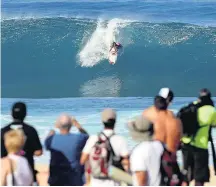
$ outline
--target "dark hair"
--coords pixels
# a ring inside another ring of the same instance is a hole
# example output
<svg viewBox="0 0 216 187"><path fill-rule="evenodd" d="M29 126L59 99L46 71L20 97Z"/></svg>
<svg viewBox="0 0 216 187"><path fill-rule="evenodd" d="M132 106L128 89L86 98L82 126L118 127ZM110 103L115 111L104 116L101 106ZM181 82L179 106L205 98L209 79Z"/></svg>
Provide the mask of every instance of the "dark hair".
<svg viewBox="0 0 216 187"><path fill-rule="evenodd" d="M214 103L211 98L211 92L206 88L204 88L200 90L199 95L199 99L201 100L201 104L204 105L209 105L214 106Z"/></svg>
<svg viewBox="0 0 216 187"><path fill-rule="evenodd" d="M203 97L210 98L211 98L211 92L206 88L204 88L200 90L199 94L199 98L202 99Z"/></svg>
<svg viewBox="0 0 216 187"><path fill-rule="evenodd" d="M23 121L26 116L27 112L27 109L25 103L21 102L19 102L15 103L12 107L12 115L14 119L18 120Z"/></svg>
<svg viewBox="0 0 216 187"><path fill-rule="evenodd" d="M169 107L168 106L167 100L160 96L156 96L154 100L154 106L159 110L165 110Z"/></svg>
<svg viewBox="0 0 216 187"><path fill-rule="evenodd" d="M106 129L107 128L112 129L116 126L115 125L116 120L114 119L110 119L106 122L103 122L103 123Z"/></svg>
<svg viewBox="0 0 216 187"><path fill-rule="evenodd" d="M174 97L174 94L170 89L169 92L167 99L166 99L168 103L172 102L172 101Z"/></svg>

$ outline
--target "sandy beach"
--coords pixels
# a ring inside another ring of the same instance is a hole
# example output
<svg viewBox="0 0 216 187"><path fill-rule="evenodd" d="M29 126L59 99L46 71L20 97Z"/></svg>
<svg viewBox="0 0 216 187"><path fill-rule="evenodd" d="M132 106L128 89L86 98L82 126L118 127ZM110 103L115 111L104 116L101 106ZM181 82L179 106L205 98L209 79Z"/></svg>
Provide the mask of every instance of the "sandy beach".
<svg viewBox="0 0 216 187"><path fill-rule="evenodd" d="M40 186L48 186L47 180L48 182L49 169L48 165L42 164L36 164L36 169L38 170L38 174L37 176L39 183ZM210 168L211 174L210 182L205 184L205 186L216 186L216 176L214 175L213 168ZM192 182L191 185L194 185L194 182Z"/></svg>

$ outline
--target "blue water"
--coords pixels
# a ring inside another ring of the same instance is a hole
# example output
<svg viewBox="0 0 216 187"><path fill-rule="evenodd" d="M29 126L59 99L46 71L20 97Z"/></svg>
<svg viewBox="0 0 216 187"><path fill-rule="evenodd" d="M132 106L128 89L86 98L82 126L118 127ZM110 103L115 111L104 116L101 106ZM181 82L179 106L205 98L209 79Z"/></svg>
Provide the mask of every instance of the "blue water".
<svg viewBox="0 0 216 187"><path fill-rule="evenodd" d="M36 128L39 133L41 141L44 143L44 139L45 139L50 129L53 128L56 120L59 115L64 112L76 117L76 118L81 124L89 133L91 135L100 132L103 128L101 121L100 115L102 110L107 107L116 109L117 113L117 118L116 131L117 133L126 137L130 150L137 144L131 138L129 134L126 126L128 121L132 118L136 116L141 114L144 109L152 105L153 101L153 98L143 97L138 98L130 97L125 98L75 98L53 99L2 99L2 111L1 122L2 126L3 126L11 121L10 113L11 107L13 102L20 100L25 101L28 106L28 116L26 120ZM187 103L192 101L197 98L187 98L175 98L173 104L170 109L176 113L178 109ZM45 154L41 158L36 158L38 163L48 163L50 157L49 153L44 150ZM213 134L213 138L216 146L216 132L214 129ZM181 163L181 154L179 151L179 160ZM77 132L73 126L72 132ZM212 159L210 156L210 163L212 163ZM216 98L214 98L214 102L216 103ZM211 155L211 148L210 153Z"/></svg>
<svg viewBox="0 0 216 187"><path fill-rule="evenodd" d="M100 121L100 113L103 108L110 107L117 109L118 113L118 119L116 128L117 132L126 137L131 149L135 144L129 136L125 126L128 119L142 112L145 107L152 105L152 99L161 87L166 86L172 88L177 98L170 109L176 111L184 104L195 99L189 97L196 97L199 89L207 86L215 97L216 90L215 84L216 76L216 1L174 0L170 1L130 0L95 0L91 1L63 0L3 0L1 18L2 70L1 74L2 86L2 110L1 121L2 125L11 121L10 109L13 102L19 100L25 101L28 105L28 116L27 121L37 128L43 143L48 132L53 126L58 115L63 112L67 112L77 118L84 127L92 134L99 132L102 128ZM124 48L118 59L117 63L113 66L109 64L107 58L110 44L113 40L121 42ZM38 162L48 162L50 154L46 153Z"/></svg>
<svg viewBox="0 0 216 187"><path fill-rule="evenodd" d="M216 1L179 1L132 1L98 0L94 1L54 0L32 0L28 1L16 0L2 0L2 7L2 98L51 98L74 97L128 97L153 96L161 86L168 86L172 88L177 96L195 96L200 87L209 87L215 96L216 88L213 80L216 80ZM113 66L109 64L107 58L110 44L112 40L120 41L124 47L123 53L119 55L117 63Z"/></svg>

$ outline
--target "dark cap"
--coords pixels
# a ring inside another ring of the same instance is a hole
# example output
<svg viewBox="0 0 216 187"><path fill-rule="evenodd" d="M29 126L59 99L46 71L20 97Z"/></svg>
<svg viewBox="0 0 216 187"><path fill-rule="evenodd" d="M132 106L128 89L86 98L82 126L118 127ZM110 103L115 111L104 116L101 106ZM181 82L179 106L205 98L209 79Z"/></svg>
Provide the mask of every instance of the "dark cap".
<svg viewBox="0 0 216 187"><path fill-rule="evenodd" d="M17 119L23 121L26 116L27 111L25 103L21 102L18 102L14 104L12 108L12 115L14 119Z"/></svg>
<svg viewBox="0 0 216 187"><path fill-rule="evenodd" d="M199 97L200 99L204 97L212 98L211 97L211 92L206 88L202 88L204 89L201 89L199 93Z"/></svg>

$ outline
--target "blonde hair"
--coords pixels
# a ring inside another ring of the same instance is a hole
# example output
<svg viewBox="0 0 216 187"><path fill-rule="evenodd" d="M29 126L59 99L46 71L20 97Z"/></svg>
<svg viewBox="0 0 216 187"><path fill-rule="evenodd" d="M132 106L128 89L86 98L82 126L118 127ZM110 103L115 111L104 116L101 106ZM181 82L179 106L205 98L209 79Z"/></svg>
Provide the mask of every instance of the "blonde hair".
<svg viewBox="0 0 216 187"><path fill-rule="evenodd" d="M22 130L11 130L6 133L5 134L4 136L5 146L8 153L15 153L19 152L22 148L25 142L25 138L24 134Z"/></svg>

